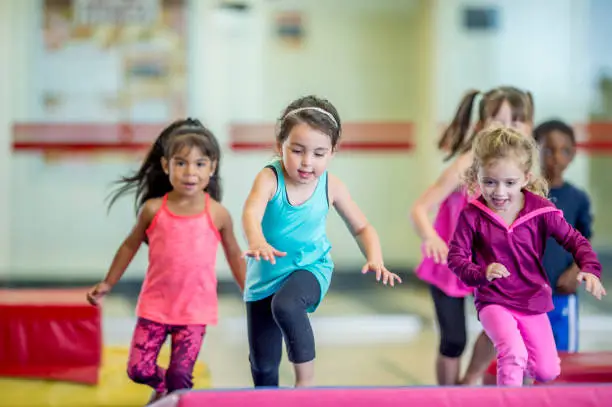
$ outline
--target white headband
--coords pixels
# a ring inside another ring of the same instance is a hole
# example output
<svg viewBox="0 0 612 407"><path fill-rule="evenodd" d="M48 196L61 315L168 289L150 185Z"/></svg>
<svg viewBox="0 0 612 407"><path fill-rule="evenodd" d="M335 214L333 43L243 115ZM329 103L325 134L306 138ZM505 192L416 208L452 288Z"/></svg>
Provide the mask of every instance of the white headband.
<svg viewBox="0 0 612 407"><path fill-rule="evenodd" d="M296 114L302 111L311 110L317 111L329 117L336 127L339 127L337 122L333 115L327 111L321 108L317 107L301 107L303 108L298 108L293 110L289 112L283 117L283 122L288 116Z"/></svg>

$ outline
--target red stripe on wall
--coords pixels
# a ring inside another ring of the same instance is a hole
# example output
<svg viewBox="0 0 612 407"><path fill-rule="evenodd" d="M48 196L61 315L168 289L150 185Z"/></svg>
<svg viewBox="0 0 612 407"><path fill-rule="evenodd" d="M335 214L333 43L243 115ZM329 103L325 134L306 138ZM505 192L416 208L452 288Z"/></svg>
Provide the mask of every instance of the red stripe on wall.
<svg viewBox="0 0 612 407"><path fill-rule="evenodd" d="M385 143L373 142L369 143L365 142L361 143L357 142L342 142L340 148L344 151L348 150L367 151L403 150L409 150L415 147L412 143ZM238 142L234 143L233 142L229 144L233 150L240 151L248 151L271 150L275 147L273 143L242 143Z"/></svg>
<svg viewBox="0 0 612 407"><path fill-rule="evenodd" d="M146 151L151 147L151 143L119 143L113 144L109 142L97 143L68 143L57 142L53 143L41 142L13 142L13 149L16 151L29 151L33 152L44 151L51 151L55 150L65 152L131 152Z"/></svg>
<svg viewBox="0 0 612 407"><path fill-rule="evenodd" d="M13 142L28 143L55 143L76 144L80 143L103 144L136 143L152 143L167 123L154 124L116 123L77 123L73 124L63 123L16 123L13 127Z"/></svg>
<svg viewBox="0 0 612 407"><path fill-rule="evenodd" d="M168 124L164 123L118 123L114 124L94 123L69 124L63 123L16 123L13 127L13 149L17 151L45 151L102 152L134 152L148 149L160 132ZM349 122L344 125L340 146L344 150L377 151L408 151L415 147L414 122ZM232 124L229 129L229 147L237 151L247 151L270 150L274 148L275 125L271 123ZM575 128L579 142L578 147L591 153L607 153L612 151L612 122L594 122L583 124L575 124Z"/></svg>
<svg viewBox="0 0 612 407"><path fill-rule="evenodd" d="M339 147L345 150L409 150L414 148L414 124L410 122L371 122L367 123L349 122L344 125ZM257 123L255 124L235 124L230 126L229 132L231 148L238 151L259 150L268 150L274 147L276 130L274 124Z"/></svg>

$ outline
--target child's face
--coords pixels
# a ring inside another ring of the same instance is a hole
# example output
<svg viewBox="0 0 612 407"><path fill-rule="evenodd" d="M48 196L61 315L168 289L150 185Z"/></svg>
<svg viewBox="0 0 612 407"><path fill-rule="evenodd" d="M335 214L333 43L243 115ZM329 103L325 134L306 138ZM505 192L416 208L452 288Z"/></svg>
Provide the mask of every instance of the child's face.
<svg viewBox="0 0 612 407"><path fill-rule="evenodd" d="M489 208L496 212L501 212L514 210L518 210L522 200L522 189L526 186L531 175L526 173L520 166L518 160L514 158L500 158L491 160L481 167L479 171L478 178L481 193L486 201Z"/></svg>
<svg viewBox="0 0 612 407"><path fill-rule="evenodd" d="M184 147L171 157L169 162L164 159L162 162L164 169L169 177L173 190L183 195L194 195L204 190L208 185L210 179L216 168L216 162L210 160L210 158L202 154L199 148L193 147Z"/></svg>
<svg viewBox="0 0 612 407"><path fill-rule="evenodd" d="M512 107L508 101L504 101L500 107L496 115L488 120L485 126L494 125L500 125L504 127L512 128L528 136L531 135L532 129L532 125L531 123L514 120L513 116L513 111Z"/></svg>
<svg viewBox="0 0 612 407"><path fill-rule="evenodd" d="M315 180L324 173L330 160L333 155L333 150L330 137L326 134L314 129L305 123L301 123L294 126L286 139L279 148L283 163L285 169L289 178L295 183L302 184L307 184Z"/></svg>
<svg viewBox="0 0 612 407"><path fill-rule="evenodd" d="M575 152L575 146L573 145L569 136L557 130L553 130L543 136L540 142L541 158L544 173L548 179L562 178L563 173L574 158Z"/></svg>

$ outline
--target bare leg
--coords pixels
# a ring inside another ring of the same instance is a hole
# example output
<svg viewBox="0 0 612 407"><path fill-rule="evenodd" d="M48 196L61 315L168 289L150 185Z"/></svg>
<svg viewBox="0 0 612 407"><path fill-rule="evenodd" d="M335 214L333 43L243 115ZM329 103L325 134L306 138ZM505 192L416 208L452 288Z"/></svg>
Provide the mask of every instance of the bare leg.
<svg viewBox="0 0 612 407"><path fill-rule="evenodd" d="M493 375L487 372L486 372L483 377L482 384L486 386L494 386L498 383L497 382L496 376Z"/></svg>
<svg viewBox="0 0 612 407"><path fill-rule="evenodd" d="M309 362L301 363L294 364L295 378L295 387L312 387L314 384L314 360Z"/></svg>
<svg viewBox="0 0 612 407"><path fill-rule="evenodd" d="M486 386L494 386L497 384L497 380L495 375L493 375L488 372L486 372L483 377L483 379L482 384ZM530 386L534 384L535 380L529 376L525 375L523 379L523 385L526 386Z"/></svg>
<svg viewBox="0 0 612 407"><path fill-rule="evenodd" d="M439 353L436 362L436 375L438 384L444 386L451 385L455 385L459 382L460 366L460 357L453 358L444 356Z"/></svg>
<svg viewBox="0 0 612 407"><path fill-rule="evenodd" d="M154 390L150 397L149 401L148 401L147 405L150 405L161 399L167 395L167 391L163 390L165 391L159 392Z"/></svg>
<svg viewBox="0 0 612 407"><path fill-rule="evenodd" d="M495 359L495 349L491 341L483 330L475 342L471 360L464 377L460 383L467 385L476 385L483 376L490 364Z"/></svg>

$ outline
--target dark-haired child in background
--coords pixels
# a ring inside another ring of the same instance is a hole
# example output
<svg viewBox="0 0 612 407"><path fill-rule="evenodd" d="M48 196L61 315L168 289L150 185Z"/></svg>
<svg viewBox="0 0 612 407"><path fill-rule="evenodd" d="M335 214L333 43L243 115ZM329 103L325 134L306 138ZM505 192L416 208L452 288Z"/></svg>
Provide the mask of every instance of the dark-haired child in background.
<svg viewBox="0 0 612 407"><path fill-rule="evenodd" d="M576 151L576 142L573 129L565 123L559 120L552 120L541 123L534 131L534 136L540 147L542 170L550 186L549 198L563 213L566 220L584 236L589 240L592 235L592 221L590 200L586 193L564 179L564 172L574 158ZM576 352L578 348L579 327L578 322L578 304L576 292L579 284L576 277L580 270L574 262L571 255L567 252L554 240L550 240L547 244L543 261L544 267L554 290L553 295L554 310L548 313L553 329L557 349L561 352Z"/></svg>

